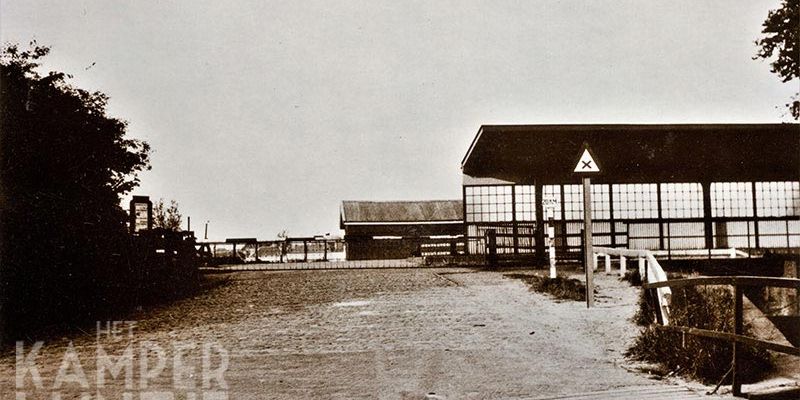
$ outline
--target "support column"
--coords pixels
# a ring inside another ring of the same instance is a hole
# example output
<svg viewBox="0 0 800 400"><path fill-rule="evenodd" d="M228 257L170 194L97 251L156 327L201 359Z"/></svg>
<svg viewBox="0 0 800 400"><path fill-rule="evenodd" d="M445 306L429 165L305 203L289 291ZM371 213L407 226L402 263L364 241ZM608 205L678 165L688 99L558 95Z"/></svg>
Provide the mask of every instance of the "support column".
<svg viewBox="0 0 800 400"><path fill-rule="evenodd" d="M537 265L545 265L548 261L545 252L544 240L545 242L544 221L543 194L543 185L538 180L535 184L535 215L536 219L535 240L535 256L537 261Z"/></svg>
<svg viewBox="0 0 800 400"><path fill-rule="evenodd" d="M701 182L703 201L703 215L705 239L705 245L706 249L710 249L714 248L713 227L711 200L711 182Z"/></svg>
<svg viewBox="0 0 800 400"><path fill-rule="evenodd" d="M467 205L466 186L462 185L462 210L464 233L463 231L464 253L466 255L470 254L469 247L469 227L468 222L469 224L467 213Z"/></svg>
<svg viewBox="0 0 800 400"><path fill-rule="evenodd" d="M517 217L516 208L516 193L515 189L516 185L511 185L512 214L512 229L513 251L515 255L519 254L519 240L518 238L519 234Z"/></svg>
<svg viewBox="0 0 800 400"><path fill-rule="evenodd" d="M614 212L614 207L613 184L608 184L609 200L609 209L610 227L611 241L610 239L611 247L613 248L617 247L616 240L616 230Z"/></svg>
<svg viewBox="0 0 800 400"><path fill-rule="evenodd" d="M757 202L756 183L751 181L751 186L753 209L753 220L754 230L755 248L760 249L759 227L758 220L758 207Z"/></svg>
<svg viewBox="0 0 800 400"><path fill-rule="evenodd" d="M661 188L662 184L658 183L660 184L656 184L657 191L657 208L659 236L659 249L663 251L665 247L664 243L665 241L664 232L664 226L662 208L662 203Z"/></svg>

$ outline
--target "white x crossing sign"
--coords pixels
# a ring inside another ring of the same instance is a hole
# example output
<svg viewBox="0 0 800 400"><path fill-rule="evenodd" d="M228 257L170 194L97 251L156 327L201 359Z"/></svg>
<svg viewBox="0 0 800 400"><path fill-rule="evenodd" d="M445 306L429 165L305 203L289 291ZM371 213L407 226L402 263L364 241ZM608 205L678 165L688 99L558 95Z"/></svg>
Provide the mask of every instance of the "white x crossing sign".
<svg viewBox="0 0 800 400"><path fill-rule="evenodd" d="M585 146L582 154L574 170L575 173L596 173L600 172L600 169L594 158L589 150L588 146Z"/></svg>

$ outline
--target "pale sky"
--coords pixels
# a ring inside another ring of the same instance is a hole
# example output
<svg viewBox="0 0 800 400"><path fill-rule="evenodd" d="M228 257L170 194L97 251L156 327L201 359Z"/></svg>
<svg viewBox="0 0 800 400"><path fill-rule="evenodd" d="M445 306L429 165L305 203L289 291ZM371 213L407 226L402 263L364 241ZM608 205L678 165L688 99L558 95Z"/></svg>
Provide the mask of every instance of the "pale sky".
<svg viewBox="0 0 800 400"><path fill-rule="evenodd" d="M770 122L788 121L783 105L798 87L797 81L786 84L769 71L769 63L751 60L766 12L777 7L779 0L663 1L531 1L332 1L143 1L80 1L0 0L0 39L25 44L32 39L53 48L42 69L71 73L76 86L109 94L111 115L129 121L129 136L144 139L153 146L152 170L141 175L142 185L135 193L177 200L184 215L192 216L192 227L202 238L202 224L210 219L209 238L244 237L271 239L284 228L293 236L338 232L338 210L342 200L460 199L460 161L481 124L599 123Z"/></svg>

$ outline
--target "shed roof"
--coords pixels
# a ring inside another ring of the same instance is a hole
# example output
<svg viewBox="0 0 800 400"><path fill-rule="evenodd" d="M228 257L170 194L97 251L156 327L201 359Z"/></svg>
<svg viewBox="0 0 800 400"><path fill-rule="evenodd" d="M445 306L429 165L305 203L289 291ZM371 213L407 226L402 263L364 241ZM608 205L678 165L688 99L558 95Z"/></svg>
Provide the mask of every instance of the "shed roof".
<svg viewBox="0 0 800 400"><path fill-rule="evenodd" d="M430 201L342 201L341 218L343 224L354 223L376 223L411 222L426 223L452 221L463 221L463 209L461 200L434 200Z"/></svg>
<svg viewBox="0 0 800 400"><path fill-rule="evenodd" d="M602 182L682 182L715 181L800 180L800 124L680 124L676 125L484 125L479 130L462 162L463 174L476 177L489 177L514 182L564 183L577 180L573 170L585 143L589 145L602 169L596 180Z"/></svg>

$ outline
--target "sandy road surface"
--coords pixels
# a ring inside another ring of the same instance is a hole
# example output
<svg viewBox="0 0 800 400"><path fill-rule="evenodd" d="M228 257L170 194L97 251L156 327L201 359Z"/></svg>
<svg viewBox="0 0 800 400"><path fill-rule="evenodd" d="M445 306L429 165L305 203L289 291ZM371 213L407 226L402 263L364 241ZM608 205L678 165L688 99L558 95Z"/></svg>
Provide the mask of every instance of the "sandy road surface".
<svg viewBox="0 0 800 400"><path fill-rule="evenodd" d="M398 398L497 399L531 398L644 385L667 385L626 369L623 353L638 329L628 321L635 308L636 291L612 277L596 276L600 292L596 308L587 310L582 302L557 302L531 291L519 280L504 277L501 272L443 269L402 269L394 270L358 270L231 273L225 276L230 282L207 293L134 317L137 322L133 335L110 338L102 334L99 342L93 332L71 339L86 382L82 382L73 365L60 388L52 389L66 351L66 340L46 343L35 359L44 389L36 389L28 373L21 390L29 398L50 398L54 392L67 399L86 391L116 399L129 392L136 399L155 390L167 391L176 398L202 399L202 345L209 342L208 376L223 369L221 352L227 352L227 368L222 376L227 389L211 378L208 391L223 391L231 399L332 398ZM98 343L106 353L120 356L129 345L133 350L132 379L127 388L123 373L100 384L96 377ZM15 357L12 352L0 358L0 399L14 398ZM147 341L164 348L164 370L153 368L158 355L151 347L145 347L153 377L144 379L147 387L142 389L142 345Z"/></svg>

